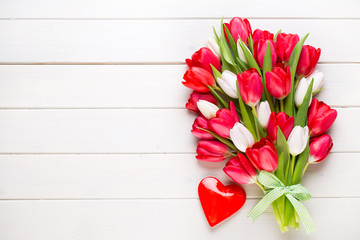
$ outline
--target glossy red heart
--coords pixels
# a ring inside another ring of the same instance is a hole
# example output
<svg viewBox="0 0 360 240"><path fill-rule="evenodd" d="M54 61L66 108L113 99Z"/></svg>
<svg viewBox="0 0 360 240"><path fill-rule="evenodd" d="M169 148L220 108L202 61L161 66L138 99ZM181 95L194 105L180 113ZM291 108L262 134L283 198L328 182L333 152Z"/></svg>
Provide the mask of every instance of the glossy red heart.
<svg viewBox="0 0 360 240"><path fill-rule="evenodd" d="M246 194L244 190L241 186L237 185L231 185L225 186L217 179L213 177L205 177L199 184L198 188L198 192L201 204L206 217L209 224L212 227L218 224L239 210L244 204L246 200Z"/></svg>

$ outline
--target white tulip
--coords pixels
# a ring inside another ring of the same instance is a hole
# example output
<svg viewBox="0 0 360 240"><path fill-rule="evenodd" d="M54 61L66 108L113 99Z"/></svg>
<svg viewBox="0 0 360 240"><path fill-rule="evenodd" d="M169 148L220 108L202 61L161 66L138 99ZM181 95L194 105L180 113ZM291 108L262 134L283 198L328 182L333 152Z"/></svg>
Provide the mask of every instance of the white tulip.
<svg viewBox="0 0 360 240"><path fill-rule="evenodd" d="M204 116L208 119L210 119L216 116L216 113L219 109L216 105L207 101L203 100L200 100L197 102L197 106L198 108L202 114Z"/></svg>
<svg viewBox="0 0 360 240"><path fill-rule="evenodd" d="M254 138L250 131L242 124L238 122L237 122L230 131L230 137L232 140L234 144L240 151L245 152L248 147L252 147L255 142Z"/></svg>
<svg viewBox="0 0 360 240"><path fill-rule="evenodd" d="M305 128L299 126L295 126L292 130L288 138L287 143L288 143L289 151L293 156L296 156L303 152L307 144L309 137L309 130L307 126L303 127Z"/></svg>
<svg viewBox="0 0 360 240"><path fill-rule="evenodd" d="M237 49L239 58L244 62L247 63L247 61L243 51L240 45L240 40L238 40L237 43Z"/></svg>
<svg viewBox="0 0 360 240"><path fill-rule="evenodd" d="M302 78L299 83L296 90L295 95L295 103L297 107L300 107L303 102L305 96L311 82L307 79L306 78ZM312 98L312 94L310 97L309 105L310 105Z"/></svg>
<svg viewBox="0 0 360 240"><path fill-rule="evenodd" d="M221 78L217 78L217 81L220 86L227 95L233 98L238 98L237 87L236 82L237 84L237 76L233 73L230 71L226 70L222 73Z"/></svg>
<svg viewBox="0 0 360 240"><path fill-rule="evenodd" d="M256 108L257 112L257 116L260 124L265 130L267 128L271 111L268 101L264 101L259 103Z"/></svg>
<svg viewBox="0 0 360 240"><path fill-rule="evenodd" d="M207 47L220 59L221 57L220 50L219 46L214 38L213 39L212 37L208 39L207 42Z"/></svg>
<svg viewBox="0 0 360 240"><path fill-rule="evenodd" d="M324 83L324 74L321 72L317 70L315 70L311 75L307 77L307 78L310 84L311 82L311 80L314 79L312 92L314 93L314 92L318 91L323 87Z"/></svg>

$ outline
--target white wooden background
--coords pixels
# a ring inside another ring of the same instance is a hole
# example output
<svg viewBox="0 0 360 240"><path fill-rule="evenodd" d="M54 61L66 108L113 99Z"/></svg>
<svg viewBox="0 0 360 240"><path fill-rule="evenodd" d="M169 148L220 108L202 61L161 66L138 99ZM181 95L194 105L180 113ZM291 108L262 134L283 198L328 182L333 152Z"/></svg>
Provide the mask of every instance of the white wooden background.
<svg viewBox="0 0 360 240"><path fill-rule="evenodd" d="M256 0L247 1L177 0L170 1L162 0L0 0L0 240L13 240L180 239L359 239L360 189L360 174L353 172L360 167L360 143L358 139L360 116L360 43L360 6L358 0L331 1L327 0L278 1ZM221 171L223 163L205 163L194 160L196 141L190 132L194 116L183 107L190 92L179 83L185 70L184 59L201 47L212 33L212 25L218 26L223 15L227 19L235 16L248 17L254 29L258 27L276 31L293 32L302 35L310 31L309 43L322 49L319 67L326 75L326 87L319 97L338 110L338 118L331 132L335 142L334 150L323 164L311 166L304 182L314 196L306 205L319 231L307 236L302 226L300 230L281 234L270 209L253 225L245 216L263 194L254 187L246 187L248 200L243 208L230 219L214 229L208 226L197 198L197 184L204 176L213 175L228 183L230 181Z"/></svg>

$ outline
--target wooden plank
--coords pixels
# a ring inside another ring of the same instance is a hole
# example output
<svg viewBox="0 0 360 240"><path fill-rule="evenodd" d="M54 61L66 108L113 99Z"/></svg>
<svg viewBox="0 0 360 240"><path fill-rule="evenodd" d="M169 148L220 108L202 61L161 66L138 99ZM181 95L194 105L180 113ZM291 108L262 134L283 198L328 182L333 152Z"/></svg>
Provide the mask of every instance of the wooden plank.
<svg viewBox="0 0 360 240"><path fill-rule="evenodd" d="M184 108L188 98L190 91L181 85L181 79L187 68L183 65L75 65L0 65L0 108ZM357 75L360 70L360 64L319 64L319 70L325 73L325 89L317 96L332 106L360 106L360 99L353 96L358 96L357 91L360 87L360 83L357 79Z"/></svg>
<svg viewBox="0 0 360 240"><path fill-rule="evenodd" d="M357 0L333 1L322 0L316 1L305 0L295 6L286 0L272 1L271 6L267 0L257 0L246 2L231 0L224 2L212 0L200 0L196 1L186 0L176 0L172 1L154 0L150 2L145 0L124 1L108 0L99 1L91 0L54 0L50 1L40 0L2 0L0 4L0 18L88 18L188 18L231 17L235 16L252 17L299 18L359 18L358 11L358 4Z"/></svg>
<svg viewBox="0 0 360 240"><path fill-rule="evenodd" d="M0 110L0 153L183 153L194 152L196 147L196 139L191 135L190 131L195 115L184 109L122 109L118 110L106 109L102 110ZM360 151L360 144L354 131L360 119L360 108L338 108L338 118L330 132L334 139L334 152Z"/></svg>
<svg viewBox="0 0 360 240"><path fill-rule="evenodd" d="M127 200L83 201L0 201L0 235L3 240L18 240L29 239L46 240L50 239L54 240L75 239L82 240L105 239L109 240L126 239L172 239L176 240L191 239L224 239L237 240L240 235L242 239L274 239L278 240L293 239L356 239L360 234L357 220L360 209L360 198L336 198L334 199L312 199L305 204L317 227L317 231L307 235L302 224L300 224L300 230L281 233L276 222L271 209L267 209L263 215L253 224L246 216L258 200L248 200L242 209L220 225L212 229L208 226L199 203L198 199L162 200Z"/></svg>
<svg viewBox="0 0 360 240"><path fill-rule="evenodd" d="M226 162L213 163L196 161L194 154L126 154L82 155L0 155L0 199L85 199L124 198L197 198L197 187L202 178L209 176L214 176L220 179L225 185L233 182L221 171ZM333 153L321 164L310 166L302 184L307 187L314 197L360 197L360 190L358 186L360 175L356 174L349 174L349 166L357 166L360 153ZM248 198L258 198L264 195L255 184L244 186L247 194ZM346 183L341 187L335 188L341 179L346 179Z"/></svg>
<svg viewBox="0 0 360 240"><path fill-rule="evenodd" d="M14 64L19 63L132 63L183 63L184 59L191 56L193 52L205 44L206 40L213 35L212 26L219 26L221 20L198 20L194 21L186 20L106 20L99 21L89 20L77 21L45 20L7 21L0 21L0 63ZM280 29L284 32L295 32L302 36L308 33L312 33L306 43L322 48L321 62L360 62L360 47L357 43L360 33L352 29L360 29L360 20L293 20L265 19L253 19L252 24L253 28L261 28L276 32ZM352 32L352 37L343 37Z"/></svg>

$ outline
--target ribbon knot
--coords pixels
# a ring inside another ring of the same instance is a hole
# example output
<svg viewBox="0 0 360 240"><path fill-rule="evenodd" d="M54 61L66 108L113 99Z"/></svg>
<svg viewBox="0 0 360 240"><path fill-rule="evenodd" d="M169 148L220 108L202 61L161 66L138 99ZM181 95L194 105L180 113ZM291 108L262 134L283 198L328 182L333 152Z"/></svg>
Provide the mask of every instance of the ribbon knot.
<svg viewBox="0 0 360 240"><path fill-rule="evenodd" d="M251 211L248 215L254 223L261 214L262 214L269 205L278 198L283 195L285 195L293 206L295 210L298 214L300 219L303 223L308 234L309 233L316 230L316 229L308 212L303 204L298 200L305 201L311 199L311 195L307 189L299 184L289 186L285 186L277 177L272 174L265 171L261 171L258 177L258 181L268 189L265 191L265 195L260 201Z"/></svg>

